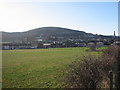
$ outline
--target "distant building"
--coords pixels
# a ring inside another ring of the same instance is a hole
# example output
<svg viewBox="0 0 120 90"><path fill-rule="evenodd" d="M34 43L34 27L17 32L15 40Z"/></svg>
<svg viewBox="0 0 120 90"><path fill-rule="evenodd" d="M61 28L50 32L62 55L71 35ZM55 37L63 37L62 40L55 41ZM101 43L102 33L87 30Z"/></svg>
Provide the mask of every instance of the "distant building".
<svg viewBox="0 0 120 90"><path fill-rule="evenodd" d="M29 49L32 47L31 44L14 44L14 48L15 47L14 49Z"/></svg>
<svg viewBox="0 0 120 90"><path fill-rule="evenodd" d="M115 45L120 45L120 41L116 41L112 44Z"/></svg>
<svg viewBox="0 0 120 90"><path fill-rule="evenodd" d="M43 46L44 48L48 48L52 45L49 43L44 43Z"/></svg>
<svg viewBox="0 0 120 90"><path fill-rule="evenodd" d="M105 45L104 44L103 42L97 42L96 45L97 47L101 47Z"/></svg>
<svg viewBox="0 0 120 90"><path fill-rule="evenodd" d="M40 42L44 41L42 39L37 39L36 41Z"/></svg>
<svg viewBox="0 0 120 90"><path fill-rule="evenodd" d="M13 43L7 42L3 42L2 45L2 49L5 50L20 49L27 49L36 48L30 44L25 44Z"/></svg>
<svg viewBox="0 0 120 90"><path fill-rule="evenodd" d="M46 46L50 46L52 44L48 43L45 43L42 45Z"/></svg>
<svg viewBox="0 0 120 90"><path fill-rule="evenodd" d="M10 50L14 48L12 45L13 44L9 42L5 42L3 43L2 44L2 49L5 50Z"/></svg>
<svg viewBox="0 0 120 90"><path fill-rule="evenodd" d="M95 43L94 42L90 42L86 45L89 47L95 46Z"/></svg>
<svg viewBox="0 0 120 90"><path fill-rule="evenodd" d="M81 43L83 42L79 43L74 43L79 47L85 47L86 45L86 43Z"/></svg>

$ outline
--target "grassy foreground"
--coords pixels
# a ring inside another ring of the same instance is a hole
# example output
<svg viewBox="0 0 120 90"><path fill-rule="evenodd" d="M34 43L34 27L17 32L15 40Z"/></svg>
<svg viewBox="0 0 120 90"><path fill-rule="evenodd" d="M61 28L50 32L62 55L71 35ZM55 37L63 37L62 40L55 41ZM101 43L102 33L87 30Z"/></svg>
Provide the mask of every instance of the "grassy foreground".
<svg viewBox="0 0 120 90"><path fill-rule="evenodd" d="M64 87L62 80L63 78L63 71L65 71L68 66L74 61L75 61L77 57L82 58L87 54L90 53L92 53L87 51L88 48L51 48L49 49L37 49L19 50L4 50L2 55L3 59L2 61L3 65L3 73L2 77L3 81L3 88L15 88L13 87L20 88L57 88ZM94 54L98 54L98 52L91 52Z"/></svg>

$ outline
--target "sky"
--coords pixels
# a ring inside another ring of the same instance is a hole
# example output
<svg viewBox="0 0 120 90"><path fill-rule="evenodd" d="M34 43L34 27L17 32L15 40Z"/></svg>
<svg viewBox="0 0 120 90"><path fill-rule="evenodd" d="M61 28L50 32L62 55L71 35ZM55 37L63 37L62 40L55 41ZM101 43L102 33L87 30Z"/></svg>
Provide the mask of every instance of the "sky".
<svg viewBox="0 0 120 90"><path fill-rule="evenodd" d="M0 13L1 11L0 20L0 31L13 32L21 32L26 31L37 28L44 27L60 27L72 29L77 30L84 31L88 33L98 34L107 35L113 35L113 32L116 31L116 36L118 33L118 3L116 2L6 2L4 3L0 3Z"/></svg>

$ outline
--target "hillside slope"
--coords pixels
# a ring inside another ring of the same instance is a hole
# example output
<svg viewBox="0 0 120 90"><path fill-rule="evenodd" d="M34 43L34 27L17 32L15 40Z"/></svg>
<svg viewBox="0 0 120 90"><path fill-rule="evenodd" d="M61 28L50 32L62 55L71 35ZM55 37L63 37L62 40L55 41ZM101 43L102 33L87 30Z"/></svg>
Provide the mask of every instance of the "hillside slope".
<svg viewBox="0 0 120 90"><path fill-rule="evenodd" d="M3 42L16 42L25 41L27 39L29 41L33 41L38 37L40 37L45 40L51 40L49 39L54 40L52 39L56 40L54 39L59 40L67 40L72 38L73 39L79 39L86 40L92 38L99 38L104 36L94 35L90 33L87 33L82 31L74 30L65 28L55 27L44 27L42 28L38 28L24 32L16 32L10 33L6 32L2 32L2 38ZM109 37L105 37L103 38L107 38Z"/></svg>

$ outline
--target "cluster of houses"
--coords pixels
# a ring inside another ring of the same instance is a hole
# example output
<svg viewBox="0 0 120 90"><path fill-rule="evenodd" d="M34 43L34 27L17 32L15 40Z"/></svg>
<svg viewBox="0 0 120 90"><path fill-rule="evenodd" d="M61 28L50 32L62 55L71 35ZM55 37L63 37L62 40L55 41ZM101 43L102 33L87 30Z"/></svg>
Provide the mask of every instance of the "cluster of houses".
<svg viewBox="0 0 120 90"><path fill-rule="evenodd" d="M25 41L27 42L24 42L20 43L22 42L17 43L7 42L2 42L2 49L5 50L21 49L30 49L45 48L57 48L72 47L94 47L92 46L96 47L100 47L104 46L111 45L115 44L120 45L120 38L116 40L115 37L115 33L114 31L114 36L113 38L109 40L110 39L106 40L108 39L99 40L101 39L96 39L96 41L93 37L93 40L88 40L74 39L76 40L72 39L69 39L65 41L55 40L44 40L40 37L42 36L36 38L36 39L35 41L30 43L31 42Z"/></svg>
<svg viewBox="0 0 120 90"><path fill-rule="evenodd" d="M38 43L34 44L24 43L17 43L5 42L3 43L2 44L2 49L5 50L20 49L30 49L45 48L55 48L70 47L84 47L97 46L98 47L105 46L103 42L98 42L94 43L96 42L92 42L84 43L86 42L76 43Z"/></svg>
<svg viewBox="0 0 120 90"><path fill-rule="evenodd" d="M20 49L30 49L45 48L56 48L71 47L89 47L93 46L98 47L106 46L107 45L103 42L92 42L84 43L86 42L76 43L38 43L34 44L26 43L17 43L5 42L3 43L2 44L2 49L5 50ZM119 44L120 46L120 41L117 41L112 43L109 45L115 44Z"/></svg>
<svg viewBox="0 0 120 90"><path fill-rule="evenodd" d="M33 47L31 44L21 43L18 44L18 43L5 42L3 42L2 45L2 49L5 50L20 49L30 49L34 48L33 49L38 47L34 45Z"/></svg>

